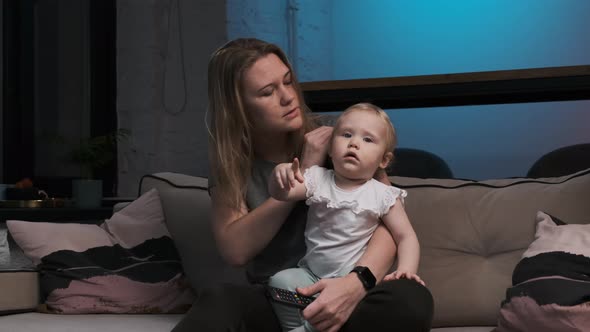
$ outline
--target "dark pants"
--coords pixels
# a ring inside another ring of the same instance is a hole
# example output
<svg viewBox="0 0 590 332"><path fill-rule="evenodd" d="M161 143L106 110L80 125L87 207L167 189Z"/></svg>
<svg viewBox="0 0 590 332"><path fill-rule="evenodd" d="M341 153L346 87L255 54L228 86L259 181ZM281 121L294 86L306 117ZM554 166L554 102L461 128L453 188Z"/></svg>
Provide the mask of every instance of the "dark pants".
<svg viewBox="0 0 590 332"><path fill-rule="evenodd" d="M281 331L280 325L266 296L263 286L241 285L225 285L202 291L188 313L172 332L193 332L197 331L226 332L277 332ZM359 304L341 330L347 332L411 331L412 332L429 331L433 316L433 299L428 289L414 281L402 279L397 281L382 282L369 292Z"/></svg>

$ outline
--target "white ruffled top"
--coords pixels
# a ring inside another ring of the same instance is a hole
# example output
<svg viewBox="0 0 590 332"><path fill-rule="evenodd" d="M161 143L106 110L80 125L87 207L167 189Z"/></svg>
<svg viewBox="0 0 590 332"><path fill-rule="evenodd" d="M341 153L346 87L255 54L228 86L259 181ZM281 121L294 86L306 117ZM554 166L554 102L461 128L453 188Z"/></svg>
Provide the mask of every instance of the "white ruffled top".
<svg viewBox="0 0 590 332"><path fill-rule="evenodd" d="M333 171L319 166L313 166L305 171L304 180L306 188L307 203L309 209L305 234L307 249L306 254L299 264L309 269L320 278L325 278L341 276L350 272L357 260L361 257L372 234L379 222L379 218L386 214L395 203L398 196L403 200L407 195L406 191L395 187L386 185L373 179L353 190L343 190L335 184Z"/></svg>
<svg viewBox="0 0 590 332"><path fill-rule="evenodd" d="M328 208L349 208L357 215L363 212L371 213L378 217L380 217L387 213L391 207L395 204L396 199L401 196L402 201L407 196L407 192L396 187L386 185L374 179L371 179L361 186L353 190L343 190L336 185L333 171L319 166L313 166L306 170L304 176L306 189L307 205L311 205L315 203L326 203Z"/></svg>

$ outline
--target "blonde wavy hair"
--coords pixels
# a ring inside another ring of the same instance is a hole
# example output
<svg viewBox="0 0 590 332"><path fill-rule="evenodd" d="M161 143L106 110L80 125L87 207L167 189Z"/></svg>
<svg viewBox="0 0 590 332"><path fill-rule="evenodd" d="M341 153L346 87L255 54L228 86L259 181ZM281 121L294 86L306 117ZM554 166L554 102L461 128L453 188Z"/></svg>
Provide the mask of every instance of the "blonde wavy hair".
<svg viewBox="0 0 590 332"><path fill-rule="evenodd" d="M316 126L308 108L304 103L303 95L294 71L285 54L277 45L253 38L240 38L229 42L214 52L210 59L208 67L208 96L209 148L210 170L216 182L217 190L229 206L238 209L245 196L247 181L251 174L252 165L254 160L254 150L252 134L252 125L249 120L244 106L241 86L241 82L245 71L251 67L259 59L270 54L276 54L291 72L292 83L301 104L303 123L302 129L288 134L292 149L291 157L299 156L302 150L304 134Z"/></svg>

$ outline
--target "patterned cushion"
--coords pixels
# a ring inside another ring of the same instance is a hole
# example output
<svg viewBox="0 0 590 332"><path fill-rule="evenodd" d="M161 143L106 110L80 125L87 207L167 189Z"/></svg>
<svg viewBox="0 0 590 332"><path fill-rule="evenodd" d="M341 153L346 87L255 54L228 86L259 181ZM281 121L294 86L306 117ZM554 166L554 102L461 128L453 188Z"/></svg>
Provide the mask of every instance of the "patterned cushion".
<svg viewBox="0 0 590 332"><path fill-rule="evenodd" d="M185 312L193 301L193 294L185 278L177 251L166 227L158 192L154 189L146 193L100 225L61 223L32 222L13 220L6 221L8 228L16 242L41 270L41 290L48 311L58 313L172 313Z"/></svg>
<svg viewBox="0 0 590 332"><path fill-rule="evenodd" d="M567 224L556 218L542 212L537 212L535 239L523 254L523 259L517 264L513 274L513 286L507 289L506 299L502 304L498 322L498 332L527 330L536 331L585 331L590 325L590 224Z"/></svg>

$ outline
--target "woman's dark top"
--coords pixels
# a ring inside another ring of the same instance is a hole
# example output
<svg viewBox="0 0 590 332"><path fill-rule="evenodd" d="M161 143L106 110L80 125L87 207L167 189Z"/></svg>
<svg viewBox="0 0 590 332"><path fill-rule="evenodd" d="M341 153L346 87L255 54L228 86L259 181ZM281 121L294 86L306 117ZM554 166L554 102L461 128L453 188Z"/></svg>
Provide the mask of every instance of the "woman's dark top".
<svg viewBox="0 0 590 332"><path fill-rule="evenodd" d="M296 267L299 261L305 253L304 233L307 214L307 206L304 201L299 201L295 206L283 224L279 231L267 246L247 264L246 268L248 280L253 283L266 283L269 277L273 275L277 272L289 268ZM268 179L274 168L277 164L271 162L260 160L255 160L253 164L252 175L247 184L246 203L249 210L252 210L260 205L270 197L268 190Z"/></svg>

